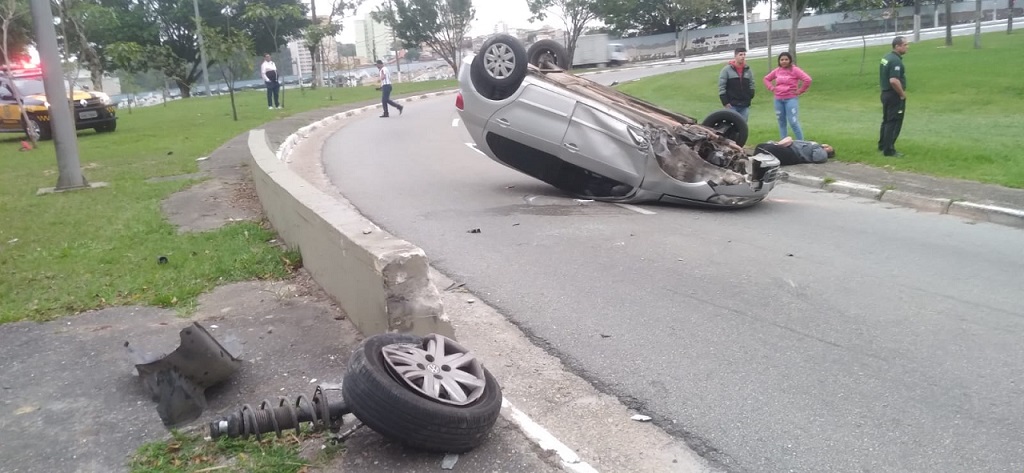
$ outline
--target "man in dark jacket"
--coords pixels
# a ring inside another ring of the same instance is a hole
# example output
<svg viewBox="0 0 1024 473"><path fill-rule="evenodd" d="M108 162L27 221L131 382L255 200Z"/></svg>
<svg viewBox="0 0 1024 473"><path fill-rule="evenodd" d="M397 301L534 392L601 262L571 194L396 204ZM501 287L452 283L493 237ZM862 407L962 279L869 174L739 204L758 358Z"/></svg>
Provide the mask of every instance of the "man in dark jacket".
<svg viewBox="0 0 1024 473"><path fill-rule="evenodd" d="M734 60L730 61L721 71L718 82L719 95L722 105L737 112L746 120L748 119L748 111L755 94L755 85L751 69L745 62L746 48L740 47L735 50Z"/></svg>
<svg viewBox="0 0 1024 473"><path fill-rule="evenodd" d="M895 143L900 133L904 118L907 97L906 90L907 84L904 64L902 60L908 49L908 43L904 37L898 36L892 42L892 51L882 58L879 71L880 77L881 99L883 107L883 118L880 130L878 148L886 157L899 157L903 156L895 148Z"/></svg>

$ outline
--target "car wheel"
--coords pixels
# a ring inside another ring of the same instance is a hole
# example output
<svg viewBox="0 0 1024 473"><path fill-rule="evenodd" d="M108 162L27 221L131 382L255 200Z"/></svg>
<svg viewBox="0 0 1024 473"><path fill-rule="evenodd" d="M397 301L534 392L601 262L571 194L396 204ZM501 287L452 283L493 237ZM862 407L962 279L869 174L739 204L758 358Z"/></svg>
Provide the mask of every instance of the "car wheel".
<svg viewBox="0 0 1024 473"><path fill-rule="evenodd" d="M744 146L747 140L749 131L747 123L739 113L727 109L723 109L710 114L703 120L702 125L712 129L717 133L735 142L740 146Z"/></svg>
<svg viewBox="0 0 1024 473"><path fill-rule="evenodd" d="M527 56L529 63L542 68L548 68L552 65L565 71L570 68L568 53L564 46L554 40L544 39L536 42L531 45L527 52Z"/></svg>
<svg viewBox="0 0 1024 473"><path fill-rule="evenodd" d="M343 384L343 395L353 414L362 422L384 436L419 449L436 452L459 453L469 451L483 442L499 416L502 400L501 389L497 382L472 354L450 339L436 334L425 337L408 334L386 333L367 338L356 348L349 361Z"/></svg>
<svg viewBox="0 0 1024 473"><path fill-rule="evenodd" d="M502 100L509 97L518 89L526 75L527 71L526 51L522 44L516 38L506 34L498 34L485 42L471 64L471 78L475 88L480 95L492 100Z"/></svg>
<svg viewBox="0 0 1024 473"><path fill-rule="evenodd" d="M48 124L43 123L34 117L29 117L27 123L24 127L25 134L34 139L37 141L41 141L50 140L52 137L51 129Z"/></svg>

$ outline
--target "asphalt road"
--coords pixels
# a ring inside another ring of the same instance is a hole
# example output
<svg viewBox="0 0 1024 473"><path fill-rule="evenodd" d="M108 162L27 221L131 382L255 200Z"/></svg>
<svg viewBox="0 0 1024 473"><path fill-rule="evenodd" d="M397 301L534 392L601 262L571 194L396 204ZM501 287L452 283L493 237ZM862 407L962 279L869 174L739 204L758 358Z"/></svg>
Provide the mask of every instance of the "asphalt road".
<svg viewBox="0 0 1024 473"><path fill-rule="evenodd" d="M367 118L353 121L325 143L324 160L329 177L364 214L389 231L424 248L434 265L494 306L592 382L654 416L662 427L689 440L703 455L734 471L1020 471L1024 466L1024 302L1019 289L1024 286L1024 234L1020 230L898 208L862 199L782 183L763 204L737 212L662 206L628 207L575 200L540 182L499 165L467 147L468 135L458 123L451 96L409 104L404 116L389 119Z"/></svg>
<svg viewBox="0 0 1024 473"><path fill-rule="evenodd" d="M326 142L323 159L328 176L365 215L389 231L424 248L435 266L494 306L595 385L654 417L659 426L686 439L699 453L731 471L870 471L874 472L1017 471L1024 469L1024 295L1024 234L1020 230L913 211L862 199L782 183L763 204L738 212L662 206L631 207L575 200L540 182L495 163L471 149L450 97L410 103L404 116L388 119L366 118L353 121ZM624 81L653 72L634 68L594 75L599 82ZM676 63L659 68L658 73L697 65Z"/></svg>

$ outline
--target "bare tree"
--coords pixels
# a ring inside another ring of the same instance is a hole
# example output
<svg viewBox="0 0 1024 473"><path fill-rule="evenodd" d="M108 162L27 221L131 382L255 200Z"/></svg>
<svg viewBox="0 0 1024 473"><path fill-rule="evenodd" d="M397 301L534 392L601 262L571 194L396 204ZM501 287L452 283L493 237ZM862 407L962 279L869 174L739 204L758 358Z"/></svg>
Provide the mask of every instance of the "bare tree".
<svg viewBox="0 0 1024 473"><path fill-rule="evenodd" d="M952 15L951 0L945 0L945 45L949 47L953 46L952 25Z"/></svg>
<svg viewBox="0 0 1024 473"><path fill-rule="evenodd" d="M1007 34L1012 34L1013 29L1014 13L1015 0L1009 0L1008 3Z"/></svg>
<svg viewBox="0 0 1024 473"><path fill-rule="evenodd" d="M981 49L981 33L982 9L982 0L976 0L976 7L974 43L974 49Z"/></svg>
<svg viewBox="0 0 1024 473"><path fill-rule="evenodd" d="M547 16L547 10L555 10L556 15L561 18L565 27L567 36L566 41L566 47L569 58L569 64L572 64L578 40L587 24L597 19L597 6L595 0L526 0L532 15L531 20L543 21Z"/></svg>

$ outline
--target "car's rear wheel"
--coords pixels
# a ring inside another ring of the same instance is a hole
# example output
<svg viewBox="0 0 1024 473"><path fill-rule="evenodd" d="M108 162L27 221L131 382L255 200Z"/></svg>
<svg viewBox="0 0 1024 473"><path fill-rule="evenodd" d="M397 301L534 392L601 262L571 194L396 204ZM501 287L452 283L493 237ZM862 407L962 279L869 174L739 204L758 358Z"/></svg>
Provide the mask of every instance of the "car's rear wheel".
<svg viewBox="0 0 1024 473"><path fill-rule="evenodd" d="M470 66L471 77L474 87L480 95L492 100L502 100L509 97L518 89L525 77L527 72L526 50L519 40L507 34L498 34L486 41L481 48L480 53L476 55Z"/></svg>
<svg viewBox="0 0 1024 473"><path fill-rule="evenodd" d="M529 63L541 68L549 68L553 66L565 70L570 68L568 53L564 46L554 40L544 39L536 42L531 45L527 52L527 56Z"/></svg>
<svg viewBox="0 0 1024 473"><path fill-rule="evenodd" d="M702 125L712 129L717 133L735 142L740 146L744 146L748 138L749 129L747 123L739 113L726 109L713 112L703 120Z"/></svg>
<svg viewBox="0 0 1024 473"><path fill-rule="evenodd" d="M472 354L451 340L439 335L423 337L410 334L386 333L370 337L357 347L350 358L343 384L344 399L358 419L382 435L414 447L428 451L458 453L469 451L483 442L498 417L502 401L501 389L497 382Z"/></svg>

